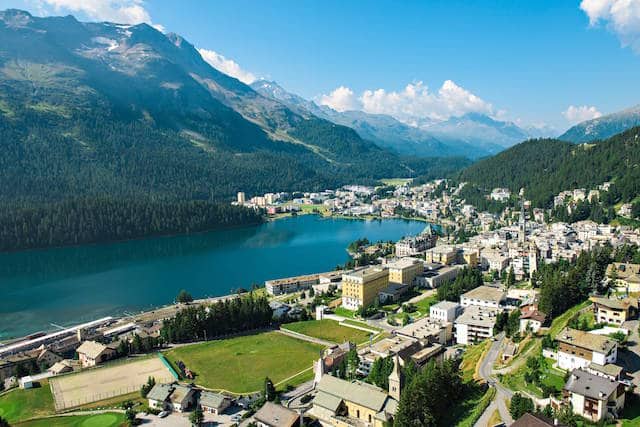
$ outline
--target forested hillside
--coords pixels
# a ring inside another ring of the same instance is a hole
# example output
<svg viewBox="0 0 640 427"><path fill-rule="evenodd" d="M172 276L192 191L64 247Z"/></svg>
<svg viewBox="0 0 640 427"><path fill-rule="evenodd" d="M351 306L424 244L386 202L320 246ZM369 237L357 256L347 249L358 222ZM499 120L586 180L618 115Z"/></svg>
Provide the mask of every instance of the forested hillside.
<svg viewBox="0 0 640 427"><path fill-rule="evenodd" d="M606 181L613 181L617 200L630 201L640 194L640 128L636 127L606 140L588 144L576 145L554 139L530 140L515 146L495 156L472 165L460 173L459 180L471 182L469 193L474 186L485 193L495 187L506 187L515 192L524 187L526 196L535 206L551 208L554 196L562 191L577 188L594 188Z"/></svg>

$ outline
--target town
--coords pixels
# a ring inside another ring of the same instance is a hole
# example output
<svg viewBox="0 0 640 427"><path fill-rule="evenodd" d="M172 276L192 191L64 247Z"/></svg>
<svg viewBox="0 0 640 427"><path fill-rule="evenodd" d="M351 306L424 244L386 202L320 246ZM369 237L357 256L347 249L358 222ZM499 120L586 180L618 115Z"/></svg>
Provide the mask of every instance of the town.
<svg viewBox="0 0 640 427"><path fill-rule="evenodd" d="M400 179L375 188L350 186L334 191L290 195L274 193L248 199L240 192L236 203L262 209L271 216L309 213L374 218L402 217L424 219L426 228L417 236L405 236L397 242L369 242L366 236L346 247L353 261L332 271L266 280L264 286L241 294L195 301L187 291L181 291L173 305L122 318L108 317L51 333L42 333L0 344L0 412L14 401L31 401L31 405L9 413L9 422L33 421L55 415L98 412L92 417L121 417L133 422L151 422L155 425L186 425L195 424L280 426L309 425L389 425L416 410L402 401L419 402L415 387L425 372L452 365L460 381L455 411L446 412L443 425L580 425L610 423L625 419L640 405L635 390L639 380L638 299L640 295L640 233L628 226L581 221L572 223L548 222L549 212L531 208L529 201L504 189L494 189L487 198L500 202L515 200L498 215L479 211L458 196L464 185L438 180L418 185ZM574 203L607 190L606 183L598 189L565 191L557 196L558 205L571 209Z"/></svg>

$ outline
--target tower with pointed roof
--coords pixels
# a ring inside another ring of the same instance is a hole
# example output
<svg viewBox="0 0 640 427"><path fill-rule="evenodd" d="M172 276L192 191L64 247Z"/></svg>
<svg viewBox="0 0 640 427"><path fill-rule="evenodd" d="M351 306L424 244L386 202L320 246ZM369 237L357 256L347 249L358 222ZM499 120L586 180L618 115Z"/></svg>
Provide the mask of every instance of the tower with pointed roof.
<svg viewBox="0 0 640 427"><path fill-rule="evenodd" d="M393 398L398 401L400 400L400 395L403 384L402 373L400 367L400 358L396 353L393 357L394 365L393 369L391 373L388 378L389 388L389 395Z"/></svg>

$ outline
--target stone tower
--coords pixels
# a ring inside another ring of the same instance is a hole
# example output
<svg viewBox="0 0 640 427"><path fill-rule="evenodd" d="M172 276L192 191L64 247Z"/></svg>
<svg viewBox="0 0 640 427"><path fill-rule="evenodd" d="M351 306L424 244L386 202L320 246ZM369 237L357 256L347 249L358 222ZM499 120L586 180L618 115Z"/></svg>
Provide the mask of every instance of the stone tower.
<svg viewBox="0 0 640 427"><path fill-rule="evenodd" d="M388 379L389 387L389 395L393 398L398 401L400 400L400 395L403 384L402 375L400 367L400 359L397 354L393 356L394 365L393 369Z"/></svg>

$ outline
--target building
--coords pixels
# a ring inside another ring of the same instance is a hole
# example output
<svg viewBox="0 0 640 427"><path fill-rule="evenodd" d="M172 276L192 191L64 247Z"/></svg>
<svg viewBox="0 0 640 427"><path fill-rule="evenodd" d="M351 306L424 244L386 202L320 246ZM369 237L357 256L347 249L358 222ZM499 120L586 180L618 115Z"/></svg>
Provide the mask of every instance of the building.
<svg viewBox="0 0 640 427"><path fill-rule="evenodd" d="M84 341L76 351L79 357L79 359L83 368L92 367L116 357L117 353L116 349L95 341Z"/></svg>
<svg viewBox="0 0 640 427"><path fill-rule="evenodd" d="M625 399L625 387L622 383L578 369L574 369L566 383L563 389L563 396L566 402L570 403L574 413L593 422L599 422L606 419L613 419L618 417L624 407Z"/></svg>
<svg viewBox="0 0 640 427"><path fill-rule="evenodd" d="M223 394L207 391L203 391L200 393L199 402L200 406L204 413L212 414L217 416L223 413L231 404L231 399Z"/></svg>
<svg viewBox="0 0 640 427"><path fill-rule="evenodd" d="M429 317L428 316L406 325L401 328L394 331L396 335L418 340L423 347L431 343L438 343L443 345L451 341L453 337L453 323L449 322L446 322Z"/></svg>
<svg viewBox="0 0 640 427"><path fill-rule="evenodd" d="M511 427L561 427L562 425L552 420L542 416L543 415L529 413L527 412L511 424Z"/></svg>
<svg viewBox="0 0 640 427"><path fill-rule="evenodd" d="M506 300L506 292L499 288L488 286L479 286L465 293L460 296L460 303L463 307L474 306L493 308L499 308Z"/></svg>
<svg viewBox="0 0 640 427"><path fill-rule="evenodd" d="M237 195L237 204L242 205L244 205L246 201L246 197L244 192L238 192Z"/></svg>
<svg viewBox="0 0 640 427"><path fill-rule="evenodd" d="M419 368L426 366L429 361L434 360L441 362L444 358L444 354L446 350L444 346L438 343L431 343L415 353L411 355L411 359L414 364Z"/></svg>
<svg viewBox="0 0 640 427"><path fill-rule="evenodd" d="M195 399L195 392L193 388L177 384L156 384L149 392L147 396L150 408L162 410L169 410L177 412L183 412L188 410L194 405Z"/></svg>
<svg viewBox="0 0 640 427"><path fill-rule="evenodd" d="M415 258L410 258L402 258L394 262L385 264L389 271L389 281L391 282L412 285L415 283L415 278L424 271L424 264L422 260Z"/></svg>
<svg viewBox="0 0 640 427"><path fill-rule="evenodd" d="M442 246L437 246L430 249L426 252L426 256L425 258L427 263L439 263L449 265L453 264L456 260L457 256L457 250L455 246L447 245L440 245Z"/></svg>
<svg viewBox="0 0 640 427"><path fill-rule="evenodd" d="M265 281L265 286L267 293L274 296L306 290L310 288L314 285L319 284L320 274L312 274L310 275L305 275L279 279L269 280Z"/></svg>
<svg viewBox="0 0 640 427"><path fill-rule="evenodd" d="M409 286L405 284L397 283L390 283L387 287L381 290L378 295L378 298L381 304L386 304L398 302L401 297L409 291Z"/></svg>
<svg viewBox="0 0 640 427"><path fill-rule="evenodd" d="M255 414L253 417L255 422L258 427L293 427L299 423L299 417L298 413L281 405L270 402L266 402Z"/></svg>
<svg viewBox="0 0 640 427"><path fill-rule="evenodd" d="M520 323L519 330L521 333L525 333L529 331L533 333L537 333L544 324L546 320L546 314L537 310L527 310L521 314L520 319Z"/></svg>
<svg viewBox="0 0 640 427"><path fill-rule="evenodd" d="M457 318L461 311L460 305L454 302L446 301L443 301L431 306L429 316L432 319L438 320L442 322L453 322Z"/></svg>
<svg viewBox="0 0 640 427"><path fill-rule="evenodd" d="M395 255L398 257L412 257L423 253L428 249L434 247L437 240L437 236L429 226L419 235L406 237L397 242L395 246Z"/></svg>
<svg viewBox="0 0 640 427"><path fill-rule="evenodd" d="M30 376L25 376L21 378L20 378L18 382L19 383L19 387L23 389L30 389L34 387L34 381L32 377Z"/></svg>
<svg viewBox="0 0 640 427"><path fill-rule="evenodd" d="M482 249L480 256L480 263L481 267L485 270L492 271L497 271L501 273L507 269L511 260L507 254L495 249Z"/></svg>
<svg viewBox="0 0 640 427"><path fill-rule="evenodd" d="M342 275L342 306L351 310L356 310L361 307L367 307L375 302L380 291L388 286L389 282L389 272L387 268L373 267L367 267Z"/></svg>
<svg viewBox="0 0 640 427"><path fill-rule="evenodd" d="M586 369L586 371L592 374L601 376L616 381L620 381L623 377L624 369L617 365L613 364L599 365L594 363L590 363Z"/></svg>
<svg viewBox="0 0 640 427"><path fill-rule="evenodd" d="M614 285L627 291L636 293L640 291L640 264L622 263L611 263L607 269L607 276L616 282Z"/></svg>
<svg viewBox="0 0 640 427"><path fill-rule="evenodd" d="M57 362L53 365L46 371L50 372L53 376L72 372L81 368L80 362L75 360L66 359L61 361Z"/></svg>
<svg viewBox="0 0 640 427"><path fill-rule="evenodd" d="M317 393L313 401L309 414L320 420L321 424L326 425L339 426L366 425L374 427L382 427L393 419L397 409L398 401L387 394L387 392L373 385L357 381L353 382L346 381L329 375L324 375L317 386Z"/></svg>
<svg viewBox="0 0 640 427"><path fill-rule="evenodd" d="M629 298L622 300L597 297L591 297L590 300L593 304L594 315L597 323L609 323L618 325L622 325L626 321L636 316L637 314L637 300Z"/></svg>
<svg viewBox="0 0 640 427"><path fill-rule="evenodd" d="M461 267L457 265L451 266L443 266L440 264L429 264L430 267L420 275L416 277L415 281L417 286L423 288L431 288L433 289L438 287L444 283L455 280L461 269Z"/></svg>
<svg viewBox="0 0 640 427"><path fill-rule="evenodd" d="M605 365L609 363L615 363L617 359L617 341L606 336L593 334L587 332L568 328L566 328L557 335L556 340L558 342L557 359L559 368L570 371L579 368L586 368L589 364L594 363L600 365Z"/></svg>
<svg viewBox="0 0 640 427"><path fill-rule="evenodd" d="M463 314L458 317L455 322L456 343L465 345L469 344L473 344L493 336L493 329L495 324L498 311L497 309L472 305L465 308Z"/></svg>
<svg viewBox="0 0 640 427"><path fill-rule="evenodd" d="M493 200L501 202L508 200L511 195L510 190L506 188L497 188L493 189L489 197Z"/></svg>

